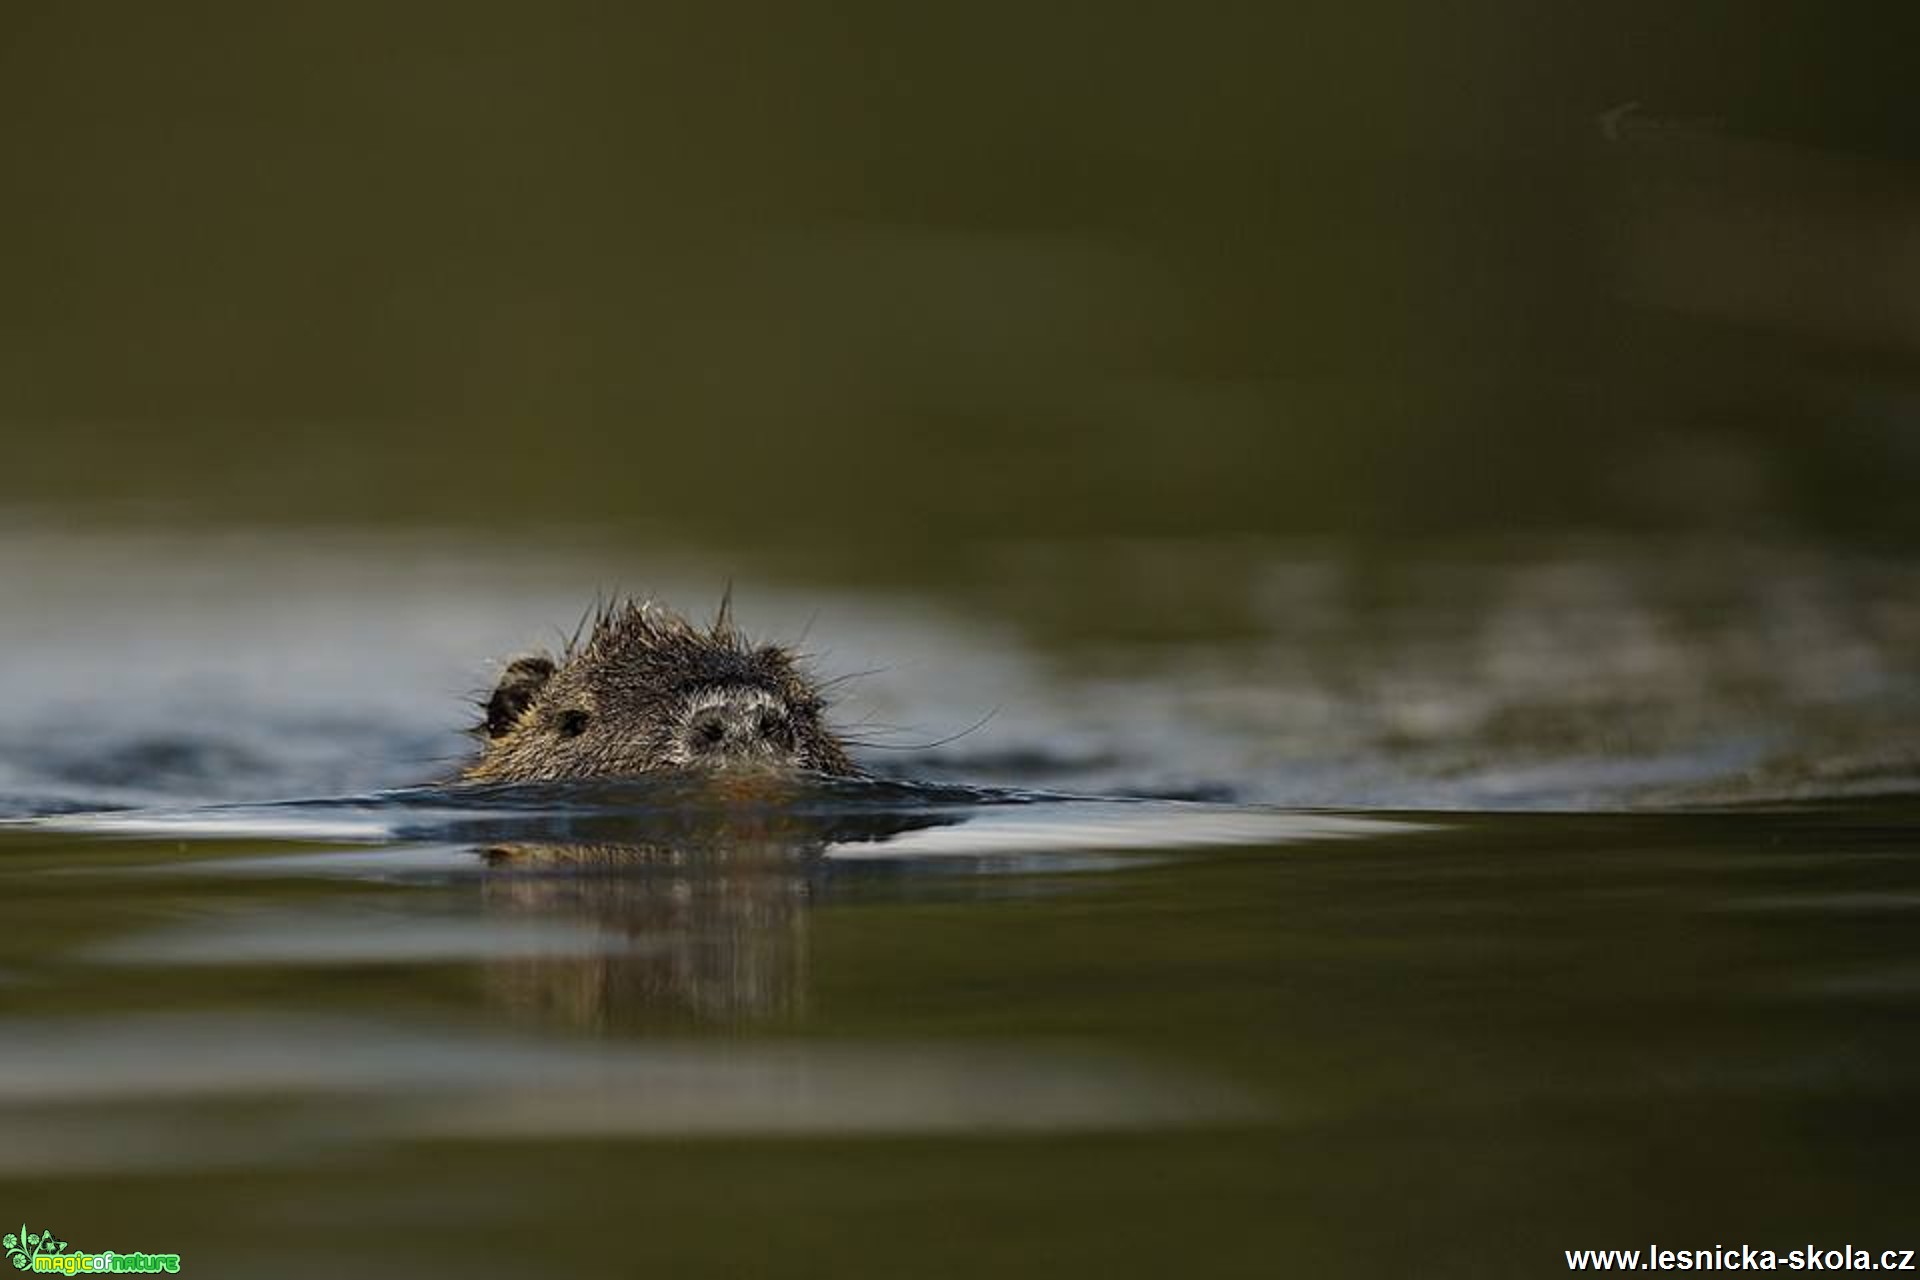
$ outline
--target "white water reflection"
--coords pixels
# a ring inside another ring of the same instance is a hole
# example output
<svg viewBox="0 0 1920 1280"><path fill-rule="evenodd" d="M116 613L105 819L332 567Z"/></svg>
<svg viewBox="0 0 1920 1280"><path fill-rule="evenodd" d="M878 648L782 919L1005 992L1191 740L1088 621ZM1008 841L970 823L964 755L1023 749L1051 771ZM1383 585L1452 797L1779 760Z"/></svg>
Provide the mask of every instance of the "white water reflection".
<svg viewBox="0 0 1920 1280"><path fill-rule="evenodd" d="M844 861L923 857L974 858L1038 855L1042 865L1061 850L1114 851L1158 851L1242 845L1272 845L1395 834L1421 830L1423 824L1353 815L1296 813L1193 804L1110 804L1068 802L1060 804L984 810L960 823L903 832L884 841L830 845L825 856Z"/></svg>
<svg viewBox="0 0 1920 1280"><path fill-rule="evenodd" d="M907 860L925 857L982 859L1035 854L1051 869L1108 869L1112 860L1085 855L1115 852L1284 844L1396 834L1423 829L1420 822L1404 819L1182 802L1045 799L957 806L934 797L918 801L909 791L893 806L849 811L859 829L855 839L826 839L833 828L820 821L817 853L837 861ZM460 869L465 862L447 838L478 828L494 839L555 839L540 824L571 820L568 810L442 809L429 802L419 806L245 806L187 811L134 811L46 817L27 824L45 831L147 839L327 842L404 841L396 850L325 851L178 864L175 869L340 874ZM603 815L609 836L617 841L673 842L677 832L661 809ZM716 809L708 836L765 837L766 814L748 809L736 820ZM783 843L809 843L810 827L803 816L776 834ZM435 844L416 843L421 835L440 837Z"/></svg>

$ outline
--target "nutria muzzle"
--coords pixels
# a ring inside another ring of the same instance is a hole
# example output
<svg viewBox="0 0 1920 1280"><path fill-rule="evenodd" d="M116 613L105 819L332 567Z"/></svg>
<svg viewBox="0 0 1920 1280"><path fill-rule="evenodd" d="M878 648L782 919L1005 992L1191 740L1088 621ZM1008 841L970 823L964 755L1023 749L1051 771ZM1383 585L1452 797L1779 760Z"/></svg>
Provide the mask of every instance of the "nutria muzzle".
<svg viewBox="0 0 1920 1280"><path fill-rule="evenodd" d="M677 762L689 766L757 765L783 767L803 767L792 711L777 695L758 688L733 686L707 689L688 699L683 727L676 736L675 754L683 758Z"/></svg>

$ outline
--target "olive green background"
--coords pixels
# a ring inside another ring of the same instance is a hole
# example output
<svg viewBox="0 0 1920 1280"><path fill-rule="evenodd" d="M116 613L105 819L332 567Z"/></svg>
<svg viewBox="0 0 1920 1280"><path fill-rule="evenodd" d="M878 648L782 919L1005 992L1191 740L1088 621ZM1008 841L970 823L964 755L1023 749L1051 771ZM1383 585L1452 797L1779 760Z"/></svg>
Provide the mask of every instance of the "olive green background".
<svg viewBox="0 0 1920 1280"><path fill-rule="evenodd" d="M974 535L1320 533L1348 536L1568 526L1820 530L1879 539L1912 536L1918 314L1909 291L1920 113L1891 7L1784 5L779 4L11 5L0 19L0 239L7 257L0 303L0 504L92 517L609 526L653 538L920 548Z"/></svg>

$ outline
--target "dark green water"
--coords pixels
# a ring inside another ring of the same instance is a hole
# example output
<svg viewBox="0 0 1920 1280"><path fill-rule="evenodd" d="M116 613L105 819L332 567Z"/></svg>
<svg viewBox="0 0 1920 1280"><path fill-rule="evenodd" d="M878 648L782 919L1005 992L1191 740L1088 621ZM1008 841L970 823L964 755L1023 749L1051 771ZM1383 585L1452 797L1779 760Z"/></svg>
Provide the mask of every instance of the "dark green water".
<svg viewBox="0 0 1920 1280"><path fill-rule="evenodd" d="M1148 540L977 545L911 592L769 551L734 586L746 627L807 644L823 677L862 672L834 712L882 775L1050 792L875 784L731 801L666 783L593 791L386 790L449 775L494 659L553 639L594 586L645 585L694 608L726 577L708 561L603 546L351 533L69 532L21 523L0 556L0 677L0 1137L0 1213L86 1250L179 1251L194 1275L330 1276L365 1267L499 1277L566 1265L587 1274L1543 1275L1574 1248L1911 1247L1920 1105L1920 811L1915 802L1920 593L1909 561L1810 545L1596 539L1424 548L1387 560L1316 543Z"/></svg>
<svg viewBox="0 0 1920 1280"><path fill-rule="evenodd" d="M198 1275L321 1275L382 1266L430 1276L576 1267L586 1274L1556 1275L1563 1249L1745 1244L1910 1247L1915 1233L1911 1153L1920 1136L1920 813L1909 801L1747 813L1356 818L1178 806L930 806L895 797L852 818L604 816L587 846L515 814L380 811L379 822L439 839L376 838L367 820L319 810L245 811L221 824L177 820L169 835L12 829L0 834L0 1202L86 1248L178 1251ZM243 833L361 822L353 843ZM938 815L944 846L879 833ZM1161 848L1106 850L1156 820ZM1048 833L1022 854L1004 823Z"/></svg>

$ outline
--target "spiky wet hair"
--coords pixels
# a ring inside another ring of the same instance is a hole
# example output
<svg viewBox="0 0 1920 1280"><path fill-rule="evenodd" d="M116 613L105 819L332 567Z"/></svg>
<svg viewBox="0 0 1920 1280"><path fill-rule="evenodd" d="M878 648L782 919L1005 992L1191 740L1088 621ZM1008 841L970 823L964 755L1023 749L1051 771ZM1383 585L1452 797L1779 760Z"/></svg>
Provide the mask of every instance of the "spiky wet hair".
<svg viewBox="0 0 1920 1280"><path fill-rule="evenodd" d="M629 775L688 765L683 738L689 717L718 699L748 700L777 725L779 764L847 776L857 772L839 739L825 724L826 700L798 654L778 644L754 642L736 627L726 600L710 625L703 627L652 601L618 600L601 604L583 620L557 659L541 652L512 660L485 705L485 717L474 732L483 742L480 757L463 772L468 780L537 781Z"/></svg>

